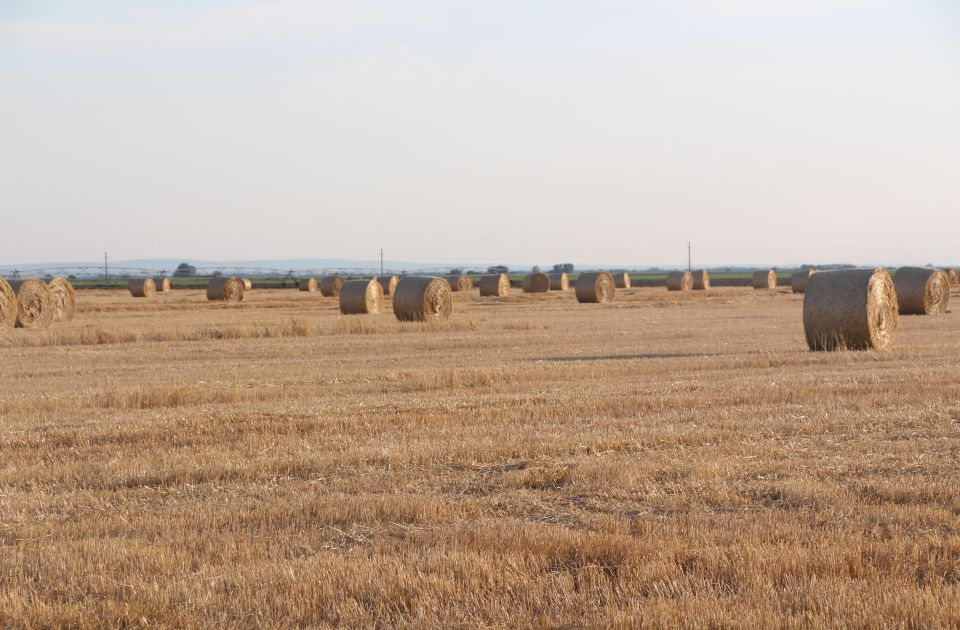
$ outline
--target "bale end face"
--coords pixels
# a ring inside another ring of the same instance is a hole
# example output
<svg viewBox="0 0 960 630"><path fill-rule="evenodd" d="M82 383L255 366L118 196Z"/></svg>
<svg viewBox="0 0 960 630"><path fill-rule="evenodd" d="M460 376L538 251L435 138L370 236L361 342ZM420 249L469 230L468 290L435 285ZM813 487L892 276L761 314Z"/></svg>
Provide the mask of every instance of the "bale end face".
<svg viewBox="0 0 960 630"><path fill-rule="evenodd" d="M51 296L51 307L53 310L53 323L69 322L74 318L77 310L77 301L76 292L73 286L66 278L60 277L55 277L48 284Z"/></svg>
<svg viewBox="0 0 960 630"><path fill-rule="evenodd" d="M50 327L54 316L51 291L47 284L38 278L28 278L28 279L11 283L11 287L16 293L17 308L16 327L29 329Z"/></svg>
<svg viewBox="0 0 960 630"><path fill-rule="evenodd" d="M395 316L399 321L406 322L410 321L429 322L444 321L448 319L452 311L453 305L452 291L449 284L444 278L424 276L406 276L397 284L393 299L393 308Z"/></svg>

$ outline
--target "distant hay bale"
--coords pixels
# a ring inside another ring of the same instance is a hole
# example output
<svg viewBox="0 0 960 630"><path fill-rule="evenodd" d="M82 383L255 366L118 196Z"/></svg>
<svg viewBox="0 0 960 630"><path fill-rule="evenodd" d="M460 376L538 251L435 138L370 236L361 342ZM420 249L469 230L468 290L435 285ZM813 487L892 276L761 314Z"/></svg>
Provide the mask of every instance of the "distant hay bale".
<svg viewBox="0 0 960 630"><path fill-rule="evenodd" d="M790 279L791 287L793 293L805 293L806 288L809 281L810 276L817 271L810 269L806 269L792 274Z"/></svg>
<svg viewBox="0 0 960 630"><path fill-rule="evenodd" d="M950 285L948 275L943 270L917 267L901 267L896 271L893 280L899 306L899 315L936 315L946 313L950 296Z"/></svg>
<svg viewBox="0 0 960 630"><path fill-rule="evenodd" d="M777 274L773 269L767 270L757 271L753 274L752 283L753 288L757 290L772 290L777 288Z"/></svg>
<svg viewBox="0 0 960 630"><path fill-rule="evenodd" d="M507 274L502 273L482 276L479 282L480 297L492 296L497 297L502 297L508 295L510 287L510 281Z"/></svg>
<svg viewBox="0 0 960 630"><path fill-rule="evenodd" d="M240 278L223 276L212 278L208 284L206 294L208 300L213 301L238 302L242 301L244 293L244 283Z"/></svg>
<svg viewBox="0 0 960 630"><path fill-rule="evenodd" d="M320 291L324 297L338 297L341 287L347 281L341 275L332 275L323 278L320 284Z"/></svg>
<svg viewBox="0 0 960 630"><path fill-rule="evenodd" d="M243 281L245 291L253 289L253 285L251 280L247 278L242 278L242 283Z"/></svg>
<svg viewBox="0 0 960 630"><path fill-rule="evenodd" d="M473 288L473 282L468 276L460 274L462 275L450 275L445 277L453 292L469 290Z"/></svg>
<svg viewBox="0 0 960 630"><path fill-rule="evenodd" d="M318 284L315 278L311 277L303 278L298 281L298 287L299 291L306 292L316 292L318 289Z"/></svg>
<svg viewBox="0 0 960 630"><path fill-rule="evenodd" d="M382 310L384 298L382 286L377 279L369 279L365 280L352 280L343 284L339 293L339 301L341 314L379 314Z"/></svg>
<svg viewBox="0 0 960 630"><path fill-rule="evenodd" d="M949 268L945 270L947 274L951 286L955 286L960 284L960 273L957 269L953 268Z"/></svg>
<svg viewBox="0 0 960 630"><path fill-rule="evenodd" d="M567 273L563 272L559 273L552 273L548 275L550 283L549 290L556 291L565 291L569 289L569 278Z"/></svg>
<svg viewBox="0 0 960 630"><path fill-rule="evenodd" d="M620 273L611 274L614 280L616 288L631 288L631 280L628 272Z"/></svg>
<svg viewBox="0 0 960 630"><path fill-rule="evenodd" d="M893 342L898 324L898 300L893 281L884 268L827 271L814 274L808 279L803 304L803 324L808 347L814 351L880 349L888 348Z"/></svg>
<svg viewBox="0 0 960 630"><path fill-rule="evenodd" d="M522 283L522 292L527 293L544 293L550 291L550 279L547 274L539 272L535 272L524 277Z"/></svg>
<svg viewBox="0 0 960 630"><path fill-rule="evenodd" d="M692 272L687 271L673 271L668 274L666 284L668 291L692 291L694 280Z"/></svg>
<svg viewBox="0 0 960 630"><path fill-rule="evenodd" d="M167 277L158 277L154 279L154 283L156 292L165 293L170 291L172 287L170 279Z"/></svg>
<svg viewBox="0 0 960 630"><path fill-rule="evenodd" d="M133 297L140 298L153 296L156 291L155 281L151 278L138 278L134 279L130 279L128 283L129 290Z"/></svg>
<svg viewBox="0 0 960 630"><path fill-rule="evenodd" d="M29 278L22 281L11 282L10 286L16 292L17 308L16 327L23 328L44 328L49 327L53 320L52 298L50 289L44 281L34 278Z"/></svg>
<svg viewBox="0 0 960 630"><path fill-rule="evenodd" d="M430 322L447 320L452 312L453 299L450 285L444 278L421 276L408 276L401 279L396 288L393 299L393 308L396 318L400 321L425 321Z"/></svg>
<svg viewBox="0 0 960 630"><path fill-rule="evenodd" d="M706 269L700 269L692 272L693 279L692 284L692 289L696 291L707 290L711 288L709 275Z"/></svg>
<svg viewBox="0 0 960 630"><path fill-rule="evenodd" d="M74 318L77 310L77 301L76 292L73 286L66 278L60 277L55 277L47 283L51 294L51 305L53 312L53 316L52 320L54 323L69 322Z"/></svg>
<svg viewBox="0 0 960 630"><path fill-rule="evenodd" d="M396 286L401 279L395 275L390 276L382 276L377 278L382 288L384 295L391 295L394 293Z"/></svg>
<svg viewBox="0 0 960 630"><path fill-rule="evenodd" d="M575 287L576 296L579 303L609 303L614 301L616 285L613 277L608 272L593 272L589 273L581 273L578 278Z"/></svg>
<svg viewBox="0 0 960 630"><path fill-rule="evenodd" d="M16 324L18 308L16 292L5 279L0 278L0 336L12 329Z"/></svg>

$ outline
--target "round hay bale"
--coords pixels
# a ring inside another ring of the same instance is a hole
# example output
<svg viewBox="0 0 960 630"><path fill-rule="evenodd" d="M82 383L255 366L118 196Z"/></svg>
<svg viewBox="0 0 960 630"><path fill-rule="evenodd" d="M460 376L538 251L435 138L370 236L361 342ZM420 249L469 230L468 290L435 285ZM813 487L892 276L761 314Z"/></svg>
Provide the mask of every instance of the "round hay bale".
<svg viewBox="0 0 960 630"><path fill-rule="evenodd" d="M445 277L453 292L469 290L473 288L473 282L468 276L462 275L450 275Z"/></svg>
<svg viewBox="0 0 960 630"><path fill-rule="evenodd" d="M394 293L396 286L400 281L399 277L395 275L387 276L378 277L377 279L383 290L383 295L391 295Z"/></svg>
<svg viewBox="0 0 960 630"><path fill-rule="evenodd" d="M421 276L408 276L401 279L396 288L393 299L393 308L396 318L400 321L443 321L448 319L452 311L453 304L451 287L445 278Z"/></svg>
<svg viewBox="0 0 960 630"><path fill-rule="evenodd" d="M581 273L578 278L575 287L576 296L579 303L610 303L614 301L616 285L613 276L606 272L593 272L589 273Z"/></svg>
<svg viewBox="0 0 960 630"><path fill-rule="evenodd" d="M298 281L298 287L299 291L306 292L316 292L318 289L318 284L315 278L311 277L307 278L303 278Z"/></svg>
<svg viewBox="0 0 960 630"><path fill-rule="evenodd" d="M17 308L16 327L23 328L48 328L52 322L54 314L50 289L44 281L34 278L29 278L22 281L11 282L10 286L16 292Z"/></svg>
<svg viewBox="0 0 960 630"><path fill-rule="evenodd" d="M693 277L692 288L694 291L707 290L711 288L709 275L706 269L701 269L692 272Z"/></svg>
<svg viewBox="0 0 960 630"><path fill-rule="evenodd" d="M377 279L365 279L348 281L342 285L339 294L339 306L342 314L379 314L382 310L384 298L382 286Z"/></svg>
<svg viewBox="0 0 960 630"><path fill-rule="evenodd" d="M170 279L167 277L158 277L154 279L154 283L156 292L163 293L169 292L172 287Z"/></svg>
<svg viewBox="0 0 960 630"><path fill-rule="evenodd" d="M223 276L212 278L208 284L206 294L208 300L213 301L237 302L242 301L244 292L244 283L240 278Z"/></svg>
<svg viewBox="0 0 960 630"><path fill-rule="evenodd" d="M341 275L332 275L323 278L320 284L320 291L324 297L338 297L341 288L346 281Z"/></svg>
<svg viewBox="0 0 960 630"><path fill-rule="evenodd" d="M616 288L631 288L631 280L629 275L627 272L619 273L612 274L613 280L614 278Z"/></svg>
<svg viewBox="0 0 960 630"><path fill-rule="evenodd" d="M791 288L793 293L805 293L806 287L812 274L816 273L816 271L811 269L807 269L792 274L790 280Z"/></svg>
<svg viewBox="0 0 960 630"><path fill-rule="evenodd" d="M953 268L948 268L944 270L948 277L951 286L955 286L960 284L960 273L957 269Z"/></svg>
<svg viewBox="0 0 960 630"><path fill-rule="evenodd" d="M752 283L753 288L757 290L772 290L777 288L777 274L773 269L767 270L757 271L753 274Z"/></svg>
<svg viewBox="0 0 960 630"><path fill-rule="evenodd" d="M481 297L489 296L500 297L508 295L510 287L510 281L507 274L502 273L482 276L479 282L479 289Z"/></svg>
<svg viewBox="0 0 960 630"><path fill-rule="evenodd" d="M73 286L66 278L60 277L56 277L48 282L51 295L54 323L69 322L74 318L77 310L77 303L76 292Z"/></svg>
<svg viewBox="0 0 960 630"><path fill-rule="evenodd" d="M4 335L15 326L17 318L18 309L16 292L5 279L0 278L0 336Z"/></svg>
<svg viewBox="0 0 960 630"><path fill-rule="evenodd" d="M811 275L806 286L803 307L803 324L808 347L813 351L883 349L892 345L898 324L898 300L893 281L884 268L825 271Z"/></svg>
<svg viewBox="0 0 960 630"><path fill-rule="evenodd" d="M154 295L156 291L155 281L151 278L137 278L135 279L130 279L128 283L128 287L133 297L137 298L150 297Z"/></svg>
<svg viewBox="0 0 960 630"><path fill-rule="evenodd" d="M247 278L242 278L242 283L243 281L245 291L253 289L253 285L251 280Z"/></svg>
<svg viewBox="0 0 960 630"><path fill-rule="evenodd" d="M946 313L950 296L950 286L947 274L943 270L917 267L901 267L895 272L893 280L899 306L899 315L936 315Z"/></svg>
<svg viewBox="0 0 960 630"><path fill-rule="evenodd" d="M523 278L522 285L522 292L527 293L544 293L550 291L550 280L549 275L539 272L529 274Z"/></svg>
<svg viewBox="0 0 960 630"><path fill-rule="evenodd" d="M688 271L672 271L668 275L666 284L668 291L690 291L693 287L693 274Z"/></svg>
<svg viewBox="0 0 960 630"><path fill-rule="evenodd" d="M565 291L569 289L569 278L566 272L559 273L553 273L549 274L550 285L549 290L556 291Z"/></svg>

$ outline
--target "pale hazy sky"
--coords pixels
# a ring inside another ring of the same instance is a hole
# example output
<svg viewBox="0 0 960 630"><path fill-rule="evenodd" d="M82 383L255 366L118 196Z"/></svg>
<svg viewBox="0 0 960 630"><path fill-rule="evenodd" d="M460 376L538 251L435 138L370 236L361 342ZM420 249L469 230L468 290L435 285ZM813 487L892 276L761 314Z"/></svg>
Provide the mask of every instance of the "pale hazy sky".
<svg viewBox="0 0 960 630"><path fill-rule="evenodd" d="M960 1L948 0L335 0L313 2L0 0L0 264L98 259L106 249L112 258L185 257L228 260L296 257L373 259L382 245L391 260L685 265L687 239L694 242L695 264L884 263L960 263Z"/></svg>

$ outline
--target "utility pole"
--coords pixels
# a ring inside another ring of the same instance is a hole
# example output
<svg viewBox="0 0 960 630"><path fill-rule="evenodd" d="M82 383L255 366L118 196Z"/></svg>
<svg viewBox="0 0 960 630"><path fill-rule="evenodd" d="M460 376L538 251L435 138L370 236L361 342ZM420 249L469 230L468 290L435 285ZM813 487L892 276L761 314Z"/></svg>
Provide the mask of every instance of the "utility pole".
<svg viewBox="0 0 960 630"><path fill-rule="evenodd" d="M108 260L107 253L105 250L104 255L104 275L105 283L107 283L109 278L108 271Z"/></svg>
<svg viewBox="0 0 960 630"><path fill-rule="evenodd" d="M691 243L692 242L688 241L688 271L692 272L691 255Z"/></svg>
<svg viewBox="0 0 960 630"><path fill-rule="evenodd" d="M383 248L380 248L380 276L382 277L384 274L384 257Z"/></svg>

